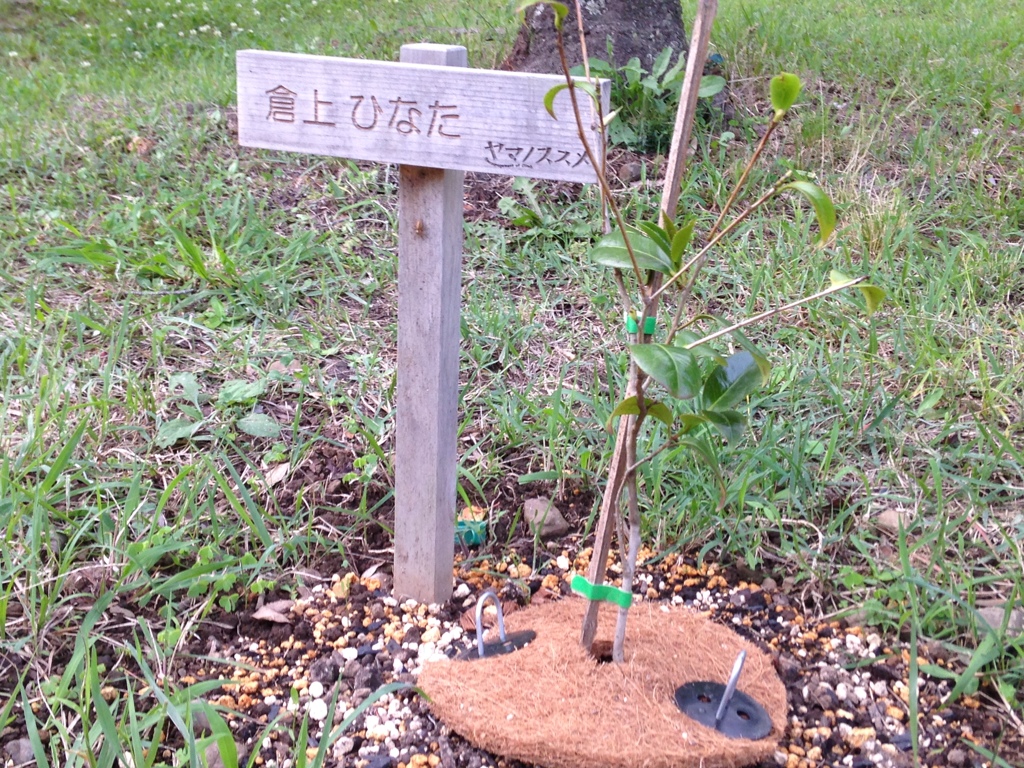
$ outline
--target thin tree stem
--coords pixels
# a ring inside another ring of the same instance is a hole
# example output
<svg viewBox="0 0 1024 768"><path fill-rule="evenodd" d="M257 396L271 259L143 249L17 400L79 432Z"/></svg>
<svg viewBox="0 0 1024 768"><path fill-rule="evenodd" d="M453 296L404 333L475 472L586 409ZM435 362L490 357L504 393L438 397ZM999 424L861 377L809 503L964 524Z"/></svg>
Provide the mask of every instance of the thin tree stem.
<svg viewBox="0 0 1024 768"><path fill-rule="evenodd" d="M556 42L563 71L565 76L578 134L588 158L595 171L602 195L607 201L609 209L616 220L616 225L623 236L623 240L633 268L641 293L645 294L643 276L628 236L625 222L611 192L606 176L603 162L598 161L584 131L582 114L577 100L575 82L570 73L561 30L556 31ZM603 115L599 98L596 102L597 117L603 128Z"/></svg>
<svg viewBox="0 0 1024 768"><path fill-rule="evenodd" d="M630 473L627 469L626 484L628 500L628 524L629 530L628 553L623 562L622 590L631 593L635 576L636 565L641 539L641 524L635 471ZM615 634L613 639L612 662L620 663L624 661L624 645L629 609L620 607L618 611ZM627 453L627 462L635 465L639 419L629 444L631 449Z"/></svg>
<svg viewBox="0 0 1024 768"><path fill-rule="evenodd" d="M743 328L756 323L780 313L793 309L810 302L857 285L865 281L868 276L861 276L843 284L835 285L811 295L793 301L782 306L770 309L708 335L699 340L684 346L685 349L692 349Z"/></svg>
<svg viewBox="0 0 1024 768"><path fill-rule="evenodd" d="M714 225L708 234L709 239L714 236L744 185L754 165L760 156L770 136L778 124L777 120L773 117L755 150L745 167L738 182L734 187L725 205L722 209Z"/></svg>

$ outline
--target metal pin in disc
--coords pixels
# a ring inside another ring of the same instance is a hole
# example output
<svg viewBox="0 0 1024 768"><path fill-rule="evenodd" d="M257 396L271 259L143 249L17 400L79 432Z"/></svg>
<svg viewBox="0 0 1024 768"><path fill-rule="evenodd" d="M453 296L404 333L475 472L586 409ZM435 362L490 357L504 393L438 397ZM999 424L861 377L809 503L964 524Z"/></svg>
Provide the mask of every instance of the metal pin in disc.
<svg viewBox="0 0 1024 768"><path fill-rule="evenodd" d="M731 673L716 714L715 721L715 729L718 729L727 710L730 701L735 693L745 660L747 653L744 649L740 653L734 663Z"/></svg>

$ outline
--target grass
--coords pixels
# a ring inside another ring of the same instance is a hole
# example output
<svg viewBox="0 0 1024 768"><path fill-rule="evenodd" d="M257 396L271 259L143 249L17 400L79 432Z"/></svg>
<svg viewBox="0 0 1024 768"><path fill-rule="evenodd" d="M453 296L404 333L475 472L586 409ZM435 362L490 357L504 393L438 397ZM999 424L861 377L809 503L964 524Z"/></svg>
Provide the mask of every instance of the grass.
<svg viewBox="0 0 1024 768"><path fill-rule="evenodd" d="M395 360L395 172L341 161L240 150L230 132L235 49L249 47L391 59L401 43L423 40L467 44L473 66L494 66L516 31L505 3L151 2L16 2L0 19L0 664L12 691L0 719L29 716L55 737L33 745L39 764L93 764L90 751L119 738L143 760L196 764L199 745L167 758L141 742L169 720L187 737L188 708L202 696L164 674L199 619L251 603L289 571L339 550L344 561L375 529L369 514L389 488ZM979 608L1024 600L1024 385L1024 117L1024 42L1013 6L985 0L902 5L723 0L712 43L726 63L738 109L732 143L704 133L682 201L704 223L742 165L771 74L789 68L810 86L777 147L817 175L839 205L842 228L831 248L809 251L807 214L764 215L721 250L699 286L698 300L712 312L739 317L820 288L831 266L870 274L890 295L883 312L865 322L849 297L810 306L753 335L776 364L772 386L750 403L754 429L729 456L725 506L716 509L713 479L666 453L643 469L649 539L789 577L827 613L860 605L863 619L918 641L938 639L974 661L962 691L981 690L1020 716L1024 672L1019 639L983 640ZM475 502L512 476L597 488L610 440L603 431L623 369L612 281L585 261L594 219L593 197L557 198L540 185L520 180L500 207L515 217L530 209L529 226L515 229L487 220L466 225L459 492ZM317 511L327 495L322 484L284 495L285 479L328 444L355 452L349 509L330 524ZM625 205L631 216L654 211L657 190L643 186ZM123 692L149 688L164 698L119 697L103 708L108 684ZM143 619L128 632L105 607L115 602ZM898 536L872 525L883 513L903 522Z"/></svg>

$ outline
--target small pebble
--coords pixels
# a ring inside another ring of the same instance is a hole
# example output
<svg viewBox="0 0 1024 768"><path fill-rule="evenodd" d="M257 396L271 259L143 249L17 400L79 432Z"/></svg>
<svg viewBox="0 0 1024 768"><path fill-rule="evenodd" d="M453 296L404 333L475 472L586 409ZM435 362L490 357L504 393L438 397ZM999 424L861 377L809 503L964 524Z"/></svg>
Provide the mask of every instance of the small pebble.
<svg viewBox="0 0 1024 768"><path fill-rule="evenodd" d="M308 691L311 697L315 699L323 698L324 688L321 682L315 681L309 684Z"/></svg>
<svg viewBox="0 0 1024 768"><path fill-rule="evenodd" d="M955 768L965 765L967 761L967 756L964 750L957 748L950 750L946 757L947 764Z"/></svg>
<svg viewBox="0 0 1024 768"><path fill-rule="evenodd" d="M863 728L852 728L850 732L844 737L847 744L854 749L858 749L865 748L869 742L873 741L876 737L876 730L872 727L865 727Z"/></svg>
<svg viewBox="0 0 1024 768"><path fill-rule="evenodd" d="M421 637L421 643L437 643L441 637L441 631L436 627L428 627L423 633Z"/></svg>
<svg viewBox="0 0 1024 768"><path fill-rule="evenodd" d="M34 764L34 755L31 742L26 738L21 738L8 743L5 747L14 765L25 765Z"/></svg>
<svg viewBox="0 0 1024 768"><path fill-rule="evenodd" d="M328 704L322 699L318 698L311 701L308 710L309 717L313 720L319 722L327 718L328 710Z"/></svg>

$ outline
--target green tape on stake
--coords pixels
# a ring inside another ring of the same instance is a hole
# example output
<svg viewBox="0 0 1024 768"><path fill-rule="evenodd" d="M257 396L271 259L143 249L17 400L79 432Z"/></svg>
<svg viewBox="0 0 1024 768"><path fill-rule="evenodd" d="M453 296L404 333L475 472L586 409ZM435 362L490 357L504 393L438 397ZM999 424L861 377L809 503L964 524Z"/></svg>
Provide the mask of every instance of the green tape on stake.
<svg viewBox="0 0 1024 768"><path fill-rule="evenodd" d="M591 601L610 602L627 609L632 606L632 594L623 590L610 585L593 585L583 577L577 574L573 578L570 585L572 590Z"/></svg>
<svg viewBox="0 0 1024 768"><path fill-rule="evenodd" d="M629 314L626 318L626 328L628 333L635 334L639 332L639 326L635 317ZM644 334L649 335L654 335L656 328L656 318L652 316L653 317L647 317L644 324Z"/></svg>

